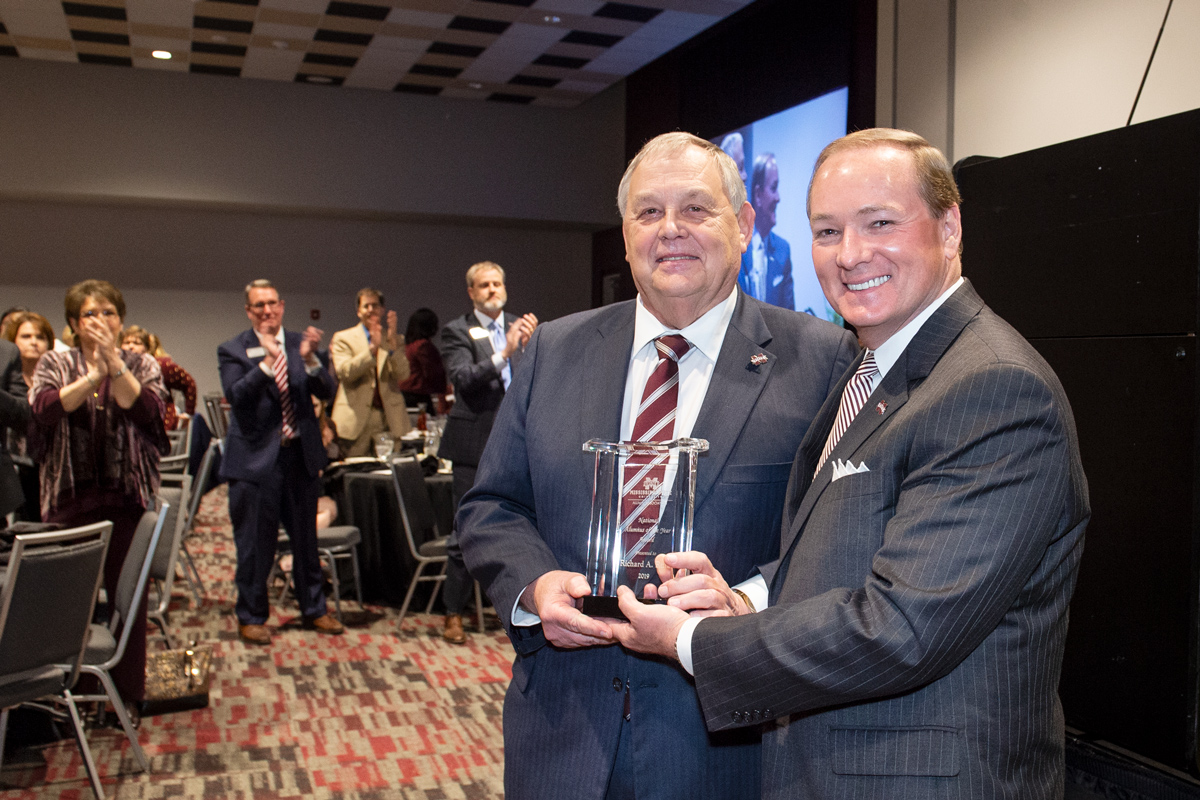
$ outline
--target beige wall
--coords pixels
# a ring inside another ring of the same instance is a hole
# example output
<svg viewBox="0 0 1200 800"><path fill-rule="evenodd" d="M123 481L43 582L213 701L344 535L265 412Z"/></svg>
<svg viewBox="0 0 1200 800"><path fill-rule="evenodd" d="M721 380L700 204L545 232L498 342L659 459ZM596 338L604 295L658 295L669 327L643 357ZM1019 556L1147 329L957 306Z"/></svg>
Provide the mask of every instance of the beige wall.
<svg viewBox="0 0 1200 800"><path fill-rule="evenodd" d="M572 110L418 97L397 93L0 58L0 308L22 304L44 313L60 327L65 286L91 276L113 280L128 297L128 320L151 328L207 391L218 389L215 348L246 324L239 289L254 277L270 277L288 299L288 325L306 324L310 308L320 309L327 334L353 324L353 294L365 284L382 289L403 323L416 307L431 306L443 320L468 309L463 273L474 260L494 259L508 270L511 309L550 319L591 305L591 233L617 223L614 198L623 163L624 99L622 83Z"/></svg>
<svg viewBox="0 0 1200 800"><path fill-rule="evenodd" d="M1124 126L1168 4L1163 0L879 0L877 121L914 129L945 148L953 160L973 154L1003 156ZM1200 50L1193 45L1200 30L1200 0L1178 0L1174 5L1136 113L1134 123L1200 107Z"/></svg>

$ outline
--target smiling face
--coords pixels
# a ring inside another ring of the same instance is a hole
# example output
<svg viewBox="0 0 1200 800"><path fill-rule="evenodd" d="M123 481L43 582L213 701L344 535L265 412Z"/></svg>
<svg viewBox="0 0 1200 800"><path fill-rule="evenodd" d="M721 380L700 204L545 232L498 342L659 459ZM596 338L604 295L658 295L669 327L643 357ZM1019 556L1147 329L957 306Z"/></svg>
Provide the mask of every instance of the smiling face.
<svg viewBox="0 0 1200 800"><path fill-rule="evenodd" d="M935 218L920 195L911 156L903 150L885 145L848 149L829 157L814 177L810 199L810 222L813 234L812 254L817 276L832 307L857 329L861 344L874 350L926 308L962 275L958 252L962 228L957 204Z"/></svg>
<svg viewBox="0 0 1200 800"><path fill-rule="evenodd" d="M272 337L276 336L281 326L284 312L284 302L274 288L256 288L249 289L246 308L247 315L254 329L258 334Z"/></svg>
<svg viewBox="0 0 1200 800"><path fill-rule="evenodd" d="M384 311L384 307L379 296L380 295L368 293L361 296L358 301L357 315L361 323L369 327L373 322L377 323L381 318Z"/></svg>
<svg viewBox="0 0 1200 800"><path fill-rule="evenodd" d="M49 348L49 342L37 324L27 321L20 325L15 335L15 343L23 360L36 362Z"/></svg>
<svg viewBox="0 0 1200 800"><path fill-rule="evenodd" d="M504 279L498 270L488 268L477 271L471 284L468 288L468 294L475 308L495 319L499 314L506 304L507 296Z"/></svg>
<svg viewBox="0 0 1200 800"><path fill-rule="evenodd" d="M735 211L723 189L718 169L712 159L699 147L689 146L680 151L642 162L631 175L623 225L626 254L636 286L648 311L669 327L681 330L729 296L736 282L741 259L752 234L754 211L748 202Z"/></svg>

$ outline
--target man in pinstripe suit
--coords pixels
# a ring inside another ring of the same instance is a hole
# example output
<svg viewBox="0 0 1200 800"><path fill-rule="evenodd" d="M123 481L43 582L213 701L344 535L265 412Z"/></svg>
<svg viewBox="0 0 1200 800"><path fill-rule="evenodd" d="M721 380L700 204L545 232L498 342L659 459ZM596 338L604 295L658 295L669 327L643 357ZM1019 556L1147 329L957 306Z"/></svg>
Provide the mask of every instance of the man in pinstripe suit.
<svg viewBox="0 0 1200 800"><path fill-rule="evenodd" d="M780 560L760 568L760 576L733 591L700 553L672 555L661 568L688 566L695 572L662 585L669 605L641 606L622 597L633 626L614 626L614 634L628 647L676 658L693 673L708 727L715 731L765 723L763 796L775 798L1061 798L1064 790L1063 720L1057 692L1067 620L1090 509L1071 410L1057 377L1027 342L988 308L961 275L959 198L944 155L913 133L878 129L854 133L830 145L819 157L810 189L809 206L816 270L829 301L857 330L865 349L820 411L795 458L784 514ZM847 385L860 370L869 373L868 399L823 459ZM877 369L858 369L870 357Z"/></svg>

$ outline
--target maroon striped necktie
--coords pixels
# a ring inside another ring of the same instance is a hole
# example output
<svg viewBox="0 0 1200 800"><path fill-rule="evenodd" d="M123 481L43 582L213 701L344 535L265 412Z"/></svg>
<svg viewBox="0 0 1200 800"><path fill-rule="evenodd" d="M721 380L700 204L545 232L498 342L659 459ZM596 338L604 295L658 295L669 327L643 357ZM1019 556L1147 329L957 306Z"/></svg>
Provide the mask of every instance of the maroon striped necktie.
<svg viewBox="0 0 1200 800"><path fill-rule="evenodd" d="M835 422L813 474L814 480L836 445L866 401L871 392L871 381L878 371L873 351L867 351L866 355L844 390Z"/></svg>
<svg viewBox="0 0 1200 800"><path fill-rule="evenodd" d="M630 565L626 567L627 582L640 593L639 572L654 574L652 564L639 566L637 555L652 539L652 532L658 527L668 456L636 453L628 456L622 475L622 499L621 506L624 558ZM670 334L656 338L655 343L659 360L647 381L636 414L632 439L641 442L667 442L673 440L678 397L679 361L692 346L681 334Z"/></svg>
<svg viewBox="0 0 1200 800"><path fill-rule="evenodd" d="M274 374L275 382L279 390L282 413L282 439L287 440L296 437L296 426L297 422L288 384L288 374L286 350L282 348L280 354L274 365Z"/></svg>

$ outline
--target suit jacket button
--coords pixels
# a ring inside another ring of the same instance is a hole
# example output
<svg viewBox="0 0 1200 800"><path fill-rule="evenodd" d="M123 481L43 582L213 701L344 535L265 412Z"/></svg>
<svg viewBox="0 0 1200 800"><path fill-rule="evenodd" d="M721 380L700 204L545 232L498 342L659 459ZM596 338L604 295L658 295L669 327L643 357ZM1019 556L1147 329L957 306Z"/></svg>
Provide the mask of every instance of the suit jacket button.
<svg viewBox="0 0 1200 800"><path fill-rule="evenodd" d="M619 693L623 688L623 681L618 677L614 677L612 683L613 689Z"/></svg>

